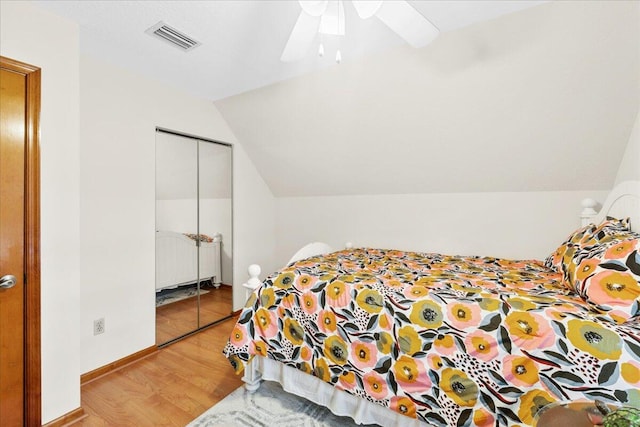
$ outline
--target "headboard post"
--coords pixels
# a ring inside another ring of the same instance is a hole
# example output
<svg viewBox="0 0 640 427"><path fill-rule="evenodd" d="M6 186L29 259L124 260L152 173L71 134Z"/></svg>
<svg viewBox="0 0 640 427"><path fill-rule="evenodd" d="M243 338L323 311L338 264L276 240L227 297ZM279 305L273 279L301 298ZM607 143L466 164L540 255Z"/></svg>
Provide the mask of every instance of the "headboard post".
<svg viewBox="0 0 640 427"><path fill-rule="evenodd" d="M581 218L583 226L589 223L599 223L605 220L609 216L621 219L626 218L630 218L631 229L636 232L640 231L640 181L623 181L614 187L602 203L602 207L596 215L594 208L598 203L591 199L584 199L582 202L583 209L581 213Z"/></svg>
<svg viewBox="0 0 640 427"><path fill-rule="evenodd" d="M593 218L597 215L597 211L595 209L598 203L594 199L586 198L581 201L582 210L580 215L581 221L581 226L585 226L592 222L593 222Z"/></svg>

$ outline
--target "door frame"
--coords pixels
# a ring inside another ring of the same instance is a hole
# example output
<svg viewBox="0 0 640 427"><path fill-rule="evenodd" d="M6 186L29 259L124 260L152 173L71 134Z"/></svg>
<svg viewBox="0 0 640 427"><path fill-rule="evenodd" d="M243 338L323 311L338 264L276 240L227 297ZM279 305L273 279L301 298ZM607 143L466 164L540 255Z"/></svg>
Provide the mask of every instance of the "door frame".
<svg viewBox="0 0 640 427"><path fill-rule="evenodd" d="M24 316L25 332L24 343L25 347L24 418L25 426L41 426L41 309L40 300L41 290L40 263L40 156L39 142L40 138L41 68L0 56L0 67L24 75L26 80L25 165L25 234L24 238L25 248L25 276L24 280L25 304Z"/></svg>

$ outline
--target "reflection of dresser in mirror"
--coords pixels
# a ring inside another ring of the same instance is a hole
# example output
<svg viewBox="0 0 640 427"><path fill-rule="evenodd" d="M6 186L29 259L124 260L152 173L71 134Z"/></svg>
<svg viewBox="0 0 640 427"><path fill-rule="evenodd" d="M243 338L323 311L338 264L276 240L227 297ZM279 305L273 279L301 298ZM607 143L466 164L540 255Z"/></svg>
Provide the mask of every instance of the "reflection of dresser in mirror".
<svg viewBox="0 0 640 427"><path fill-rule="evenodd" d="M232 149L230 145L159 129L156 133L156 343L162 344L184 336L230 315L232 310Z"/></svg>

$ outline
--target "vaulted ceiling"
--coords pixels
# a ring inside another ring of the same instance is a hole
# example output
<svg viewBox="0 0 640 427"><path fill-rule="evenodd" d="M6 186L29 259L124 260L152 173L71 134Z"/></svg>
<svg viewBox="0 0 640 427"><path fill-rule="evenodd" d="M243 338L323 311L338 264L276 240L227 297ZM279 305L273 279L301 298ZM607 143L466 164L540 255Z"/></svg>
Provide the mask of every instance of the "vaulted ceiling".
<svg viewBox="0 0 640 427"><path fill-rule="evenodd" d="M552 2L446 33L427 46L418 50L402 46L215 102L276 196L295 196L453 192L576 190L606 190L612 187L638 111L640 96L640 2Z"/></svg>
<svg viewBox="0 0 640 427"><path fill-rule="evenodd" d="M331 54L320 59L313 51L298 63L280 63L279 56L301 8L293 1L118 1L37 1L40 6L79 22L82 53L95 56L214 102L276 196L454 192L568 190L610 189L640 106L640 1L408 1L443 32L434 42L418 50L407 46L399 37L375 20L360 21L346 4L347 35L327 47L342 49L343 64L334 64ZM160 20L183 30L204 44L189 53L181 52L144 34L144 30Z"/></svg>

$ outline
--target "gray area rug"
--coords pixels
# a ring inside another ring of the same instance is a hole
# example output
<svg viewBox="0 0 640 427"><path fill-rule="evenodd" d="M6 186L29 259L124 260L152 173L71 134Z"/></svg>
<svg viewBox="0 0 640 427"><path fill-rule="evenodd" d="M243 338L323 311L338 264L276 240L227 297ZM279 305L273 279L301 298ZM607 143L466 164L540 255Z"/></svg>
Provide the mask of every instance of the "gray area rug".
<svg viewBox="0 0 640 427"><path fill-rule="evenodd" d="M168 304L189 298L193 297L197 295L197 289L194 287L188 287L186 288L180 288L168 290L164 290L156 294L156 307L162 306ZM200 294L202 295L207 293L210 291L200 289Z"/></svg>
<svg viewBox="0 0 640 427"><path fill-rule="evenodd" d="M186 426L188 427L339 427L357 427L352 419L347 417L338 417L328 410L302 398L285 392L277 382L263 382L258 390L252 394L246 392L244 386L237 389L217 404Z"/></svg>

